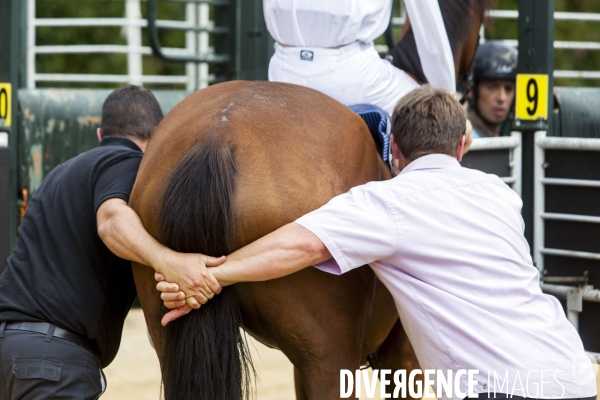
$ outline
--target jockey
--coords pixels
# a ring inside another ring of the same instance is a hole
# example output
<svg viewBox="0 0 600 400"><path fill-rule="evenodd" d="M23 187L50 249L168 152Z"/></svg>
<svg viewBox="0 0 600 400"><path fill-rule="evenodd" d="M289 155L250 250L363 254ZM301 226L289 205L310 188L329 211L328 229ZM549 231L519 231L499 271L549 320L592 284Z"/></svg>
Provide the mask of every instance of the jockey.
<svg viewBox="0 0 600 400"><path fill-rule="evenodd" d="M490 41L479 46L476 54L472 71L472 86L468 93L469 105L468 117L473 126L473 138L502 136L502 129L510 111L515 95L515 88L517 69L518 53L516 49L497 41Z"/></svg>
<svg viewBox="0 0 600 400"><path fill-rule="evenodd" d="M326 1L304 0L291 1L281 0L264 0L264 14L268 30L275 40L275 52L269 66L269 81L292 83L316 89L347 105L362 103L377 105L391 114L398 100L419 86L419 82L406 73L380 57L374 46L374 40L384 33L389 23L392 9L392 0L332 0ZM443 88L454 94L456 88L454 60L439 5L437 0L404 0L413 30L420 60L426 80L435 88Z"/></svg>

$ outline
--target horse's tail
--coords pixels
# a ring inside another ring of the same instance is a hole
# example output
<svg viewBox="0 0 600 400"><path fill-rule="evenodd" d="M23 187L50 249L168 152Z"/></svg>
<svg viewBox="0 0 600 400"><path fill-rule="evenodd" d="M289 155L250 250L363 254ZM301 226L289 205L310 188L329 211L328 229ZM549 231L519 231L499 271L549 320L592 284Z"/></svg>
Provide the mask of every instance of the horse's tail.
<svg viewBox="0 0 600 400"><path fill-rule="evenodd" d="M248 398L251 379L254 372L251 360L240 330L241 310L232 288L228 287L198 310L194 310L168 325L163 357L163 377L165 400L239 400ZM177 251L186 252L199 252L213 256L228 255L233 219L233 201L236 173L235 157L231 149L218 141L210 141L202 145L197 145L190 150L171 175L164 195L161 213L161 236L164 244Z"/></svg>

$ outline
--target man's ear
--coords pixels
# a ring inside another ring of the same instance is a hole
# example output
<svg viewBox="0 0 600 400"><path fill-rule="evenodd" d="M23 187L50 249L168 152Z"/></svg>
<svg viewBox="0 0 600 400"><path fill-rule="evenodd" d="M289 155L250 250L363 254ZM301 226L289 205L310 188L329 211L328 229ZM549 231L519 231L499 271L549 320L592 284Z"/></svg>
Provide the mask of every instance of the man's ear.
<svg viewBox="0 0 600 400"><path fill-rule="evenodd" d="M457 161L460 162L462 161L463 153L465 147L466 135L463 134L457 148L456 157Z"/></svg>
<svg viewBox="0 0 600 400"><path fill-rule="evenodd" d="M101 128L97 128L97 136L99 143L102 139L102 130Z"/></svg>
<svg viewBox="0 0 600 400"><path fill-rule="evenodd" d="M394 135L390 135L391 144L392 148L392 154L394 159L399 160L400 158L400 150L396 142L395 141Z"/></svg>

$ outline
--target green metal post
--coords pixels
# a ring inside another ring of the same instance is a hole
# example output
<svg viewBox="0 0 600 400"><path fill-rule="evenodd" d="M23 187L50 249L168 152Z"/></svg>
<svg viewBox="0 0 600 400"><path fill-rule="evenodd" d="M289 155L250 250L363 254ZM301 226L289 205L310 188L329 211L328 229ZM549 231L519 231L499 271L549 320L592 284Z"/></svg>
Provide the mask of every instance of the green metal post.
<svg viewBox="0 0 600 400"><path fill-rule="evenodd" d="M549 115L551 115L553 107L554 36L554 0L520 0L518 8L519 12L518 28L519 52L518 69L520 74L545 74L549 76L548 98L542 100L548 102ZM534 152L535 148L534 135L535 131L547 130L552 118L548 118L547 123L540 121L522 121L514 128L523 131L522 160L522 192L523 206L522 213L525 223L525 237L533 249L533 234L543 235L543 232L533 232L534 220Z"/></svg>
<svg viewBox="0 0 600 400"><path fill-rule="evenodd" d="M231 65L213 66L218 81L234 79L255 80L267 80L269 61L274 51L274 41L268 32L264 20L262 0L232 0L229 7L215 7L215 26L228 26L232 35L215 35L215 49L217 53L229 53L234 61Z"/></svg>
<svg viewBox="0 0 600 400"><path fill-rule="evenodd" d="M16 242L16 233L18 220L17 187L16 176L17 166L16 161L17 139L17 94L19 86L19 64L22 59L20 49L21 28L20 23L22 19L22 0L0 0L0 83L11 85L10 92L11 96L10 119L10 126L7 126L7 119L0 123L0 131L8 135L8 152L4 147L3 156L4 160L0 166L5 177L8 168L8 179L2 179L2 186L0 190L0 272L5 265L5 261ZM5 95L9 91L5 90Z"/></svg>

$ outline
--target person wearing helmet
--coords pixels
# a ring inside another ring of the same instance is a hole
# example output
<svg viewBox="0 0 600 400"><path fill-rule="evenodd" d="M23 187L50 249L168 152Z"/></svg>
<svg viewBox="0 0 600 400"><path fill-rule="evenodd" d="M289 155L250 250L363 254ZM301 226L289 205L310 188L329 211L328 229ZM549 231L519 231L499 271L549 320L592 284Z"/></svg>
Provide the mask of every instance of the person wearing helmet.
<svg viewBox="0 0 600 400"><path fill-rule="evenodd" d="M517 70L517 50L498 41L490 41L478 46L472 70L472 86L468 93L469 105L468 117L473 127L473 138L501 136L501 126L508 116L515 96L515 85Z"/></svg>

